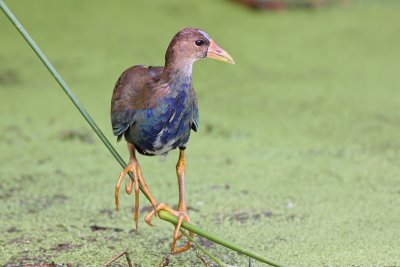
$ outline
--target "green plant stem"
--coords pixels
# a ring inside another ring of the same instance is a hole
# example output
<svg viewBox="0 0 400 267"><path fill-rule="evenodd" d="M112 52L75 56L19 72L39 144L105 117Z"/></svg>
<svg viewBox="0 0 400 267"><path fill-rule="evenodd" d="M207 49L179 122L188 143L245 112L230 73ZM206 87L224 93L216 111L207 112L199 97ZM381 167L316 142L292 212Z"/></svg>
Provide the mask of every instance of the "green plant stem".
<svg viewBox="0 0 400 267"><path fill-rule="evenodd" d="M197 242L188 234L184 231L185 230L180 229L180 232L192 242L196 247L197 248L205 254L213 261L221 267L226 267L226 266L210 253Z"/></svg>
<svg viewBox="0 0 400 267"><path fill-rule="evenodd" d="M193 225L186 222L182 222L182 228L188 230L208 239L212 241L228 248L236 251L244 255L246 255L252 258L275 267L285 267L281 264L265 258L253 252L232 243L228 241L222 239L213 234L211 234L203 230L198 227ZM158 213L160 219L164 220L176 225L178 221L178 218L170 213L164 210L160 210Z"/></svg>
<svg viewBox="0 0 400 267"><path fill-rule="evenodd" d="M21 34L33 50L61 87L82 115L93 129L104 144L109 150L112 154L117 160L124 169L126 165L125 162L113 147L101 131L88 113L85 109L80 103L76 96L74 95L65 82L37 45L14 15L8 8L3 1L0 0L0 4L1 8L8 18L16 28Z"/></svg>
<svg viewBox="0 0 400 267"><path fill-rule="evenodd" d="M0 0L0 7L11 22L16 28L27 42L45 66L49 71L66 94L95 132L103 143L111 153L121 166L123 169L127 165L99 128L83 106L82 106L77 98L73 93L57 71L44 54L35 42L14 15L8 8L2 0ZM141 185L140 188L141 190L150 202L150 197L145 193L143 191ZM131 174L129 174L132 178Z"/></svg>
<svg viewBox="0 0 400 267"><path fill-rule="evenodd" d="M55 79L85 119L96 133L103 143L108 149L121 166L123 168L125 168L126 164L122 158L107 139L77 98L69 88L65 82L37 45L14 15L8 8L4 2L0 0L0 7L4 13L20 33ZM276 267L282 267L284 266L264 258L254 253L206 232L195 226L186 222L183 222L182 227L219 244L260 261ZM157 213L161 219L168 221L176 225L178 218L167 212L162 210ZM149 198L145 193L145 197Z"/></svg>

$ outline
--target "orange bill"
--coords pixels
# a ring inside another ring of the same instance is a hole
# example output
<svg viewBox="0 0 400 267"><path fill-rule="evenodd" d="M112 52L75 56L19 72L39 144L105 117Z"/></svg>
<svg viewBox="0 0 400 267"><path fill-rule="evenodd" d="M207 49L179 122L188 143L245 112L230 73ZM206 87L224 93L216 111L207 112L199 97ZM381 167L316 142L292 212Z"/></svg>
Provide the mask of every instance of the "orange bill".
<svg viewBox="0 0 400 267"><path fill-rule="evenodd" d="M231 64L235 64L234 60L233 59L225 50L220 47L211 39L209 39L210 43L207 53L207 57L210 58L220 61L226 62Z"/></svg>

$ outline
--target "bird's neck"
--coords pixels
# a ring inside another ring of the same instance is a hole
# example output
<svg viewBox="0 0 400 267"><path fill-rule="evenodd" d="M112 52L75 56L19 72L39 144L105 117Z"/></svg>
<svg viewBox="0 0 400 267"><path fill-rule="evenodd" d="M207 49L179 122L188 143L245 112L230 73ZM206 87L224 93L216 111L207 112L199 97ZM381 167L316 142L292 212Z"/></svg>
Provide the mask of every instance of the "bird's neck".
<svg viewBox="0 0 400 267"><path fill-rule="evenodd" d="M164 79L166 79L170 84L179 89L180 88L182 89L187 88L191 88L192 78L192 68L193 62L188 62L179 64L178 62L173 62L169 64L167 62L163 72Z"/></svg>

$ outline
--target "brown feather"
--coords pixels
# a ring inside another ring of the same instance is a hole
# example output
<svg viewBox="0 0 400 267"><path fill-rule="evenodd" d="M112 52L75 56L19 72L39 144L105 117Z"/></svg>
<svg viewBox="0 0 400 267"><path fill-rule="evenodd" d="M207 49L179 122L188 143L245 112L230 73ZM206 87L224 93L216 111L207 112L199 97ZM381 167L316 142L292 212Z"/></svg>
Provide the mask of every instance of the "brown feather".
<svg viewBox="0 0 400 267"><path fill-rule="evenodd" d="M121 112L127 109L146 109L154 106L156 98L163 95L163 90L156 90L161 88L157 86L164 68L162 67L152 67L146 68L140 64L129 68L121 75L116 84L113 92L111 112Z"/></svg>

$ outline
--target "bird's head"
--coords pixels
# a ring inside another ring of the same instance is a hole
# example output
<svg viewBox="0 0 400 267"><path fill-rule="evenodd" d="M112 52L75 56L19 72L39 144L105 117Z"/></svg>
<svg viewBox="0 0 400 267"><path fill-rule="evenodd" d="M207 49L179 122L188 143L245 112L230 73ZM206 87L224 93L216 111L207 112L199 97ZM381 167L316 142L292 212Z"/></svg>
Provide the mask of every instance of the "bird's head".
<svg viewBox="0 0 400 267"><path fill-rule="evenodd" d="M210 58L232 64L235 64L232 58L225 50L221 48L210 38L208 34L203 31L199 29L193 28L185 28L177 33L173 38L168 47L166 54L166 65L170 64L182 66L185 65L190 65L197 60L203 58Z"/></svg>

